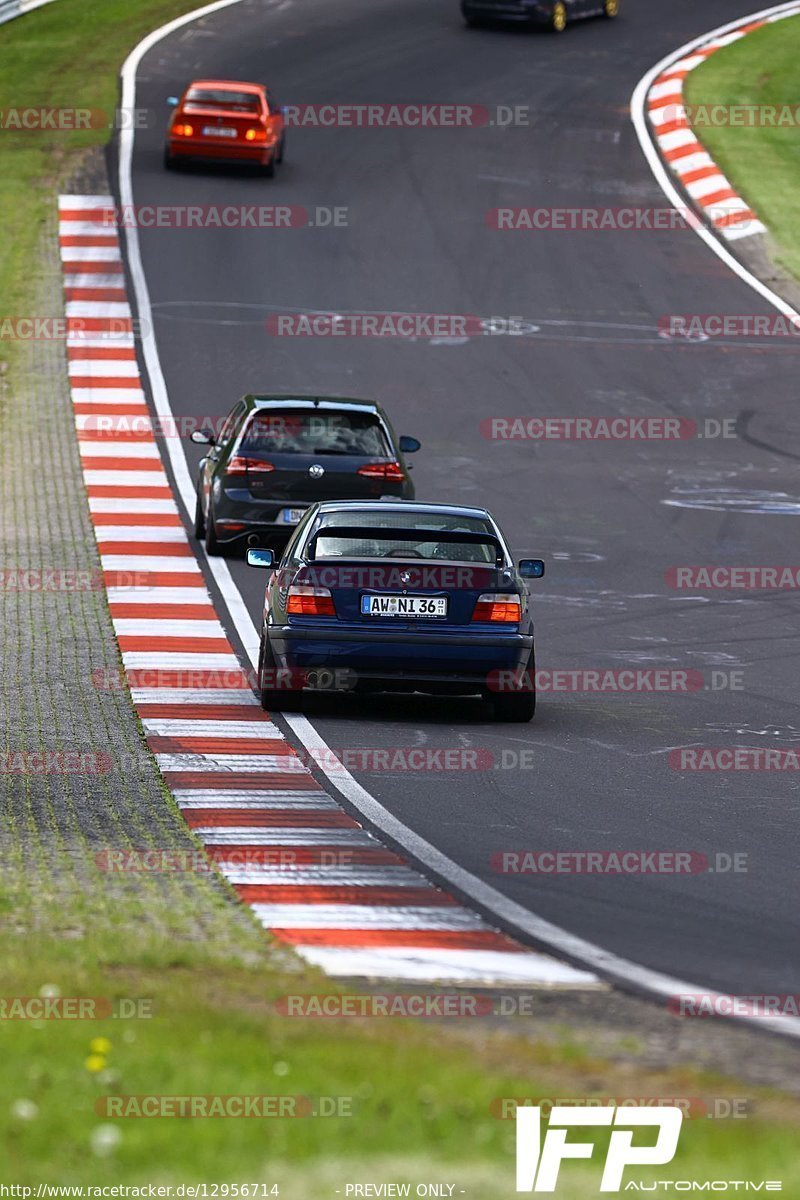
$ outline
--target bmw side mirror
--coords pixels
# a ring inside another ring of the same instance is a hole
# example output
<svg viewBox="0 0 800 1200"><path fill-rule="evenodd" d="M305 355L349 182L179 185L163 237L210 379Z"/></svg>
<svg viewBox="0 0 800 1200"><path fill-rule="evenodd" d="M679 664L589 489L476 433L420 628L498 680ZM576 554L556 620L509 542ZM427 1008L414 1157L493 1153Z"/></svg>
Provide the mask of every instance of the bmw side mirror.
<svg viewBox="0 0 800 1200"><path fill-rule="evenodd" d="M205 445L212 445L216 442L214 436L209 430L194 430L190 435L190 440L196 444Z"/></svg>
<svg viewBox="0 0 800 1200"><path fill-rule="evenodd" d="M421 442L416 438L409 436L401 436L399 440L399 448L401 453L414 453L420 450L421 446Z"/></svg>
<svg viewBox="0 0 800 1200"><path fill-rule="evenodd" d="M544 576L545 572L545 564L543 560L539 559L521 559L518 564L519 574L525 578L540 578Z"/></svg>
<svg viewBox="0 0 800 1200"><path fill-rule="evenodd" d="M166 104L170 107L176 107L179 102L179 97L171 96L166 99Z"/></svg>
<svg viewBox="0 0 800 1200"><path fill-rule="evenodd" d="M251 548L247 550L246 559L248 566L258 568L274 569L275 565L274 553L271 549L257 548Z"/></svg>

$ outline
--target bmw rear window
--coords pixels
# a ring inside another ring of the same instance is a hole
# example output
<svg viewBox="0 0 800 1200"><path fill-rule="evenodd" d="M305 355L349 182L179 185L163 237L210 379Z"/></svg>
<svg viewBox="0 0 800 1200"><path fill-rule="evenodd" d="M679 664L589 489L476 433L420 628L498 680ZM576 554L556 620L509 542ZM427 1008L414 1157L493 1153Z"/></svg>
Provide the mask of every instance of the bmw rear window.
<svg viewBox="0 0 800 1200"><path fill-rule="evenodd" d="M389 457L391 452L383 430L376 418L370 414L303 409L299 410L263 410L254 412L240 445L241 452L289 453L312 455L346 455L377 458Z"/></svg>
<svg viewBox="0 0 800 1200"><path fill-rule="evenodd" d="M236 112L256 113L260 111L259 97L253 93L237 92L224 89L207 89L191 88L187 94L185 104L205 107L224 108Z"/></svg>
<svg viewBox="0 0 800 1200"><path fill-rule="evenodd" d="M484 543L443 541L436 536L439 531L487 534L493 539L496 533L485 519L472 517L401 512L393 513L348 510L342 513L322 513L318 521L323 530L331 529L330 533L324 532L317 537L315 558L400 558L495 564L497 551L494 541ZM354 538L335 537L335 526L345 526L376 529L374 536ZM417 531L419 536L413 540L392 538L392 528Z"/></svg>

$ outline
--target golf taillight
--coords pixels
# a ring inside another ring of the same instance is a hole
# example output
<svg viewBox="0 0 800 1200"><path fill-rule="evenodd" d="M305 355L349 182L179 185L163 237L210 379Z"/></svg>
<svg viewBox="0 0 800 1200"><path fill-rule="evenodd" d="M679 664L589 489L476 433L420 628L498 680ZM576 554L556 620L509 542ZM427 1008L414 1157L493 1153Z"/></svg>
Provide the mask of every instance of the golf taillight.
<svg viewBox="0 0 800 1200"><path fill-rule="evenodd" d="M247 128L244 135L246 140L252 142L266 142L267 138L267 133L265 129L258 126Z"/></svg>
<svg viewBox="0 0 800 1200"><path fill-rule="evenodd" d="M521 604L519 595L514 593L508 594L500 594L484 593L479 596L474 609L472 618L472 622L513 623L519 623L521 616Z"/></svg>
<svg viewBox="0 0 800 1200"><path fill-rule="evenodd" d="M262 474L271 472L276 469L272 463L258 459L240 455L234 455L230 460L225 470L226 475Z"/></svg>
<svg viewBox="0 0 800 1200"><path fill-rule="evenodd" d="M326 616L336 616L332 594L329 589L307 585L291 585L288 592L286 610L288 614L297 615Z"/></svg>
<svg viewBox="0 0 800 1200"><path fill-rule="evenodd" d="M173 126L171 131L173 135L178 136L189 137L193 136L193 126L187 123L177 123Z"/></svg>
<svg viewBox="0 0 800 1200"><path fill-rule="evenodd" d="M389 462L379 462L366 464L357 469L357 473L362 476L373 478L379 478L394 481L403 481L404 475L401 466L396 460Z"/></svg>

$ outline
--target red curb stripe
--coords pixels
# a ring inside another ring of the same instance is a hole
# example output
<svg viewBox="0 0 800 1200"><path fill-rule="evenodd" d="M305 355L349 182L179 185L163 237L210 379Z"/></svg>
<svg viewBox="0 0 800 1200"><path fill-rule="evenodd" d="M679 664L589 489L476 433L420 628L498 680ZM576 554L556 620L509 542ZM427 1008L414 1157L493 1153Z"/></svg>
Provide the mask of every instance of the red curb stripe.
<svg viewBox="0 0 800 1200"><path fill-rule="evenodd" d="M732 188L727 187L703 197L697 202L704 208L710 208L719 203L725 200L732 199L739 199L738 195Z"/></svg>
<svg viewBox="0 0 800 1200"><path fill-rule="evenodd" d="M189 704L149 702L138 705L137 710L141 719L156 719L213 720L218 722L233 721L263 721L266 725L271 722L254 697L252 705L240 704L213 704L193 703ZM114 607L123 607L138 608L138 605L124 606L112 606L112 615L118 615L113 612Z"/></svg>
<svg viewBox="0 0 800 1200"><path fill-rule="evenodd" d="M713 224L719 228L723 228L756 219L756 215L750 208L725 215L714 219Z"/></svg>
<svg viewBox="0 0 800 1200"><path fill-rule="evenodd" d="M84 470L135 471L164 472L160 458L143 457L123 458L117 458L101 456L85 455L81 452L82 465Z"/></svg>
<svg viewBox="0 0 800 1200"><path fill-rule="evenodd" d="M291 903L315 905L319 904L372 905L379 907L403 907L407 906L439 908L458 907L454 898L431 887L386 888L367 886L353 886L241 884L233 883L233 887L242 900L248 903Z"/></svg>
<svg viewBox="0 0 800 1200"><path fill-rule="evenodd" d="M140 527L145 526L174 528L183 526L178 514L162 513L91 513L94 526L100 528L105 526L120 527ZM151 616L153 612L149 611L139 614L145 616ZM210 612L216 617L214 610L209 606ZM181 610L181 618L185 612Z"/></svg>
<svg viewBox="0 0 800 1200"><path fill-rule="evenodd" d="M97 287L98 288L66 286L64 292L66 301L112 302L127 303L127 295L124 288Z"/></svg>
<svg viewBox="0 0 800 1200"><path fill-rule="evenodd" d="M219 828L233 827L254 828L317 828L321 829L342 828L361 829L359 823L342 811L323 809L319 810L287 809L190 809L182 811L185 819L190 828L212 827Z"/></svg>
<svg viewBox="0 0 800 1200"><path fill-rule="evenodd" d="M687 172L681 174L681 179L684 184L691 183L720 174L720 170L716 164L703 167Z"/></svg>
<svg viewBox="0 0 800 1200"><path fill-rule="evenodd" d="M657 98L654 100L648 100L648 112L654 112L666 107L683 103L682 91L678 88L676 91Z"/></svg>
<svg viewBox="0 0 800 1200"><path fill-rule="evenodd" d="M70 346L67 351L69 360L99 360L130 361L135 360L136 356L135 350L131 347L84 347Z"/></svg>
<svg viewBox="0 0 800 1200"><path fill-rule="evenodd" d="M123 268L120 258L110 260L94 260L62 261L62 268L65 274L99 274L106 275L123 273Z"/></svg>
<svg viewBox="0 0 800 1200"><path fill-rule="evenodd" d="M101 533L98 533L98 543L101 554L107 555L114 554L127 554L133 557L139 556L154 557L177 557L195 560L194 556L186 543L180 542L155 542L104 540Z"/></svg>
<svg viewBox="0 0 800 1200"><path fill-rule="evenodd" d="M93 247L97 246L118 248L119 244L117 235L115 230L110 229L106 235L90 234L77 235L73 234L60 234L58 243L63 247Z"/></svg>
<svg viewBox="0 0 800 1200"><path fill-rule="evenodd" d="M690 128L687 118L684 116L664 123L657 127L657 135L659 138L680 130L686 130Z"/></svg>
<svg viewBox="0 0 800 1200"><path fill-rule="evenodd" d="M133 376L127 375L123 376L117 375L105 376L91 375L87 376L83 375L79 376L70 374L69 379L71 387L97 390L113 388L126 389L141 389L141 381L138 375Z"/></svg>
<svg viewBox="0 0 800 1200"><path fill-rule="evenodd" d="M112 617L121 619L126 618L199 620L216 619L217 613L211 604L141 604L112 601L109 606ZM190 706L172 705L178 716L183 711L188 712L189 708L200 709L197 705ZM152 706L140 706L140 715L143 708ZM192 712L195 717L199 716L199 712ZM221 711L221 705L217 711Z"/></svg>
<svg viewBox="0 0 800 1200"><path fill-rule="evenodd" d="M100 415L134 417L138 418L150 416L145 400L138 401L130 400L120 404L104 401L73 400L73 411L75 415Z"/></svg>
<svg viewBox="0 0 800 1200"><path fill-rule="evenodd" d="M107 222L109 228L114 228L112 223L117 215L114 206L101 206L103 207L73 209L66 207L59 207L59 221L80 221L86 223L102 224L105 228Z"/></svg>
<svg viewBox="0 0 800 1200"><path fill-rule="evenodd" d="M522 953L527 949L493 930L465 932L457 931L425 931L388 929L384 930L368 929L306 929L270 927L268 932L278 940L294 945L324 946L348 948L365 947L405 947L422 948L492 950Z"/></svg>
<svg viewBox="0 0 800 1200"><path fill-rule="evenodd" d="M692 142L686 144L668 151L662 151L665 158L670 162L674 162L681 158L698 152L704 150L697 138L693 138Z"/></svg>
<svg viewBox="0 0 800 1200"><path fill-rule="evenodd" d="M142 635L127 635L123 634L116 637L122 651L131 652L137 651L199 653L234 653L226 637L189 637Z"/></svg>
<svg viewBox="0 0 800 1200"><path fill-rule="evenodd" d="M90 498L114 498L161 499L173 499L172 492L168 485L137 485L99 484L89 483L87 487L87 493Z"/></svg>

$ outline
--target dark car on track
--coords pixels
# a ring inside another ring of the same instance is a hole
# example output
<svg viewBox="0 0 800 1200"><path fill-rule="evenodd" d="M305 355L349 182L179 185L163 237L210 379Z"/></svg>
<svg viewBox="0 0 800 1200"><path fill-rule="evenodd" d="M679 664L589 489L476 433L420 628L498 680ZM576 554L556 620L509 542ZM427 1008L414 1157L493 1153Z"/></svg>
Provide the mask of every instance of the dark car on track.
<svg viewBox="0 0 800 1200"><path fill-rule="evenodd" d="M495 520L486 509L438 504L352 501L318 503L303 517L278 564L270 550L248 550L249 565L271 569L263 609L259 674L262 706L269 711L298 708L304 690L336 685L362 692L422 692L432 694L482 695L493 700L496 720L527 721L534 715L534 631L524 579L542 577L545 564L536 558L515 563Z"/></svg>
<svg viewBox="0 0 800 1200"><path fill-rule="evenodd" d="M208 430L194 430L190 440L209 447L199 466L195 519L195 536L204 538L208 554L218 554L238 543L282 546L310 505L320 500L401 498L414 499L414 487L403 455L419 450L420 442L412 437L397 438L386 415L378 403L350 398L247 394L235 405L216 436Z"/></svg>
<svg viewBox="0 0 800 1200"><path fill-rule="evenodd" d="M467 24L474 25L496 21L507 21L547 27L556 32L562 32L570 21L586 17L603 15L608 18L617 17L619 10L619 0L461 0L461 10Z"/></svg>

